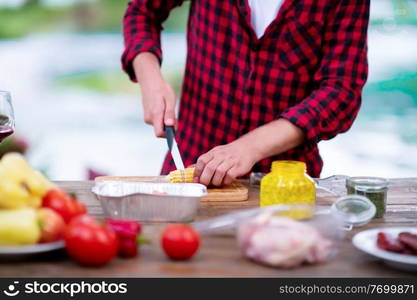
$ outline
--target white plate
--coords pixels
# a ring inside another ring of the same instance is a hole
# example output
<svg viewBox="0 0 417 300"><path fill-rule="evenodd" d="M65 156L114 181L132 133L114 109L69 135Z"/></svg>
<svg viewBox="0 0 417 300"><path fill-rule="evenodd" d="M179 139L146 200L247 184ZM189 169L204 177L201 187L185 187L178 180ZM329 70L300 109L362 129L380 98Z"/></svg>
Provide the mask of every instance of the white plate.
<svg viewBox="0 0 417 300"><path fill-rule="evenodd" d="M388 265L398 269L409 271L417 271L417 255L410 255L402 254L391 252L378 248L376 243L377 237L378 232L383 232L388 234L392 236L397 236L401 232L409 232L417 234L417 227L393 227L391 228L383 228L366 230L358 233L353 237L352 241L355 247L356 247L360 250L380 259L381 259Z"/></svg>
<svg viewBox="0 0 417 300"><path fill-rule="evenodd" d="M33 245L17 246L0 246L0 258L16 257L33 255L57 250L62 249L66 246L63 240L60 240L55 242L38 244Z"/></svg>

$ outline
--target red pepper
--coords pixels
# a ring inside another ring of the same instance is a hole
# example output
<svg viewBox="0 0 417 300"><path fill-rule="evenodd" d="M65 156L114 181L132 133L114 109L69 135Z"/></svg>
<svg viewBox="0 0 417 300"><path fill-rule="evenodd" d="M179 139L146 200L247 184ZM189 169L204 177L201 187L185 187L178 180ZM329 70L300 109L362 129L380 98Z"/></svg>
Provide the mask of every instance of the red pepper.
<svg viewBox="0 0 417 300"><path fill-rule="evenodd" d="M107 219L106 224L110 226L115 231L119 241L119 247L118 254L120 257L129 258L136 257L138 252L138 238L141 232L141 226L138 222L134 221L123 220Z"/></svg>
<svg viewBox="0 0 417 300"><path fill-rule="evenodd" d="M129 258L136 257L138 253L138 245L136 240L132 239L128 239L124 238L126 239L120 239L119 242L119 251L118 253L120 257Z"/></svg>
<svg viewBox="0 0 417 300"><path fill-rule="evenodd" d="M109 225L122 237L124 237L128 238L135 237L139 234L141 233L141 226L138 222L134 221L125 220L107 219L106 222Z"/></svg>

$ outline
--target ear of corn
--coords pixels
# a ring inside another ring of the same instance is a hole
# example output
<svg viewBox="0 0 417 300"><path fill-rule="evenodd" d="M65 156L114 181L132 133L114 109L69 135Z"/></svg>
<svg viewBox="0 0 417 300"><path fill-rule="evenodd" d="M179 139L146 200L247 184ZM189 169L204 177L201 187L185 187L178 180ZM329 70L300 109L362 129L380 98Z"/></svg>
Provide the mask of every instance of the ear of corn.
<svg viewBox="0 0 417 300"><path fill-rule="evenodd" d="M191 183L193 182L194 168L187 168L185 169L181 169L170 172L168 176L168 180L173 183Z"/></svg>

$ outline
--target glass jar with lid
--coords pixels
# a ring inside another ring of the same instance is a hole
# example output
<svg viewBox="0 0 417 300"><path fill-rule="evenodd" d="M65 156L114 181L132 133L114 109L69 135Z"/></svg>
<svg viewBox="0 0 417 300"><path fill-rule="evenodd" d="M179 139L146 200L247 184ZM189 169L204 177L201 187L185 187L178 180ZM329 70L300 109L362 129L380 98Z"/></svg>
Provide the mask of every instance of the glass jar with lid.
<svg viewBox="0 0 417 300"><path fill-rule="evenodd" d="M372 177L349 177L346 181L347 194L354 194L361 195L366 197L373 202L376 207L376 213L375 218L383 218L386 211L386 206L388 187L389 182L386 178Z"/></svg>
<svg viewBox="0 0 417 300"><path fill-rule="evenodd" d="M286 161L273 161L271 168L271 172L262 178L260 189L260 206L264 206L282 204L307 204L313 206L316 200L315 195L315 182L306 173L306 165L304 162L296 161Z"/></svg>

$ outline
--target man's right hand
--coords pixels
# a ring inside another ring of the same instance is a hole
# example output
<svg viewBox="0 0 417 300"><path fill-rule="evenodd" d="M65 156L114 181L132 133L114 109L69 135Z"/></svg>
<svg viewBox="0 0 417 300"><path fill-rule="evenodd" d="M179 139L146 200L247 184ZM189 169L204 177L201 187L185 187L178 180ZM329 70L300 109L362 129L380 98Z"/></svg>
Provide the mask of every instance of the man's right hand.
<svg viewBox="0 0 417 300"><path fill-rule="evenodd" d="M156 137L164 137L164 125L171 126L176 125L175 109L176 101L175 93L171 86L164 79L161 74L159 61L155 55L149 52L145 52L140 54L134 59L133 64L136 76L141 86L143 107L144 111L144 119L146 123L153 126Z"/></svg>

